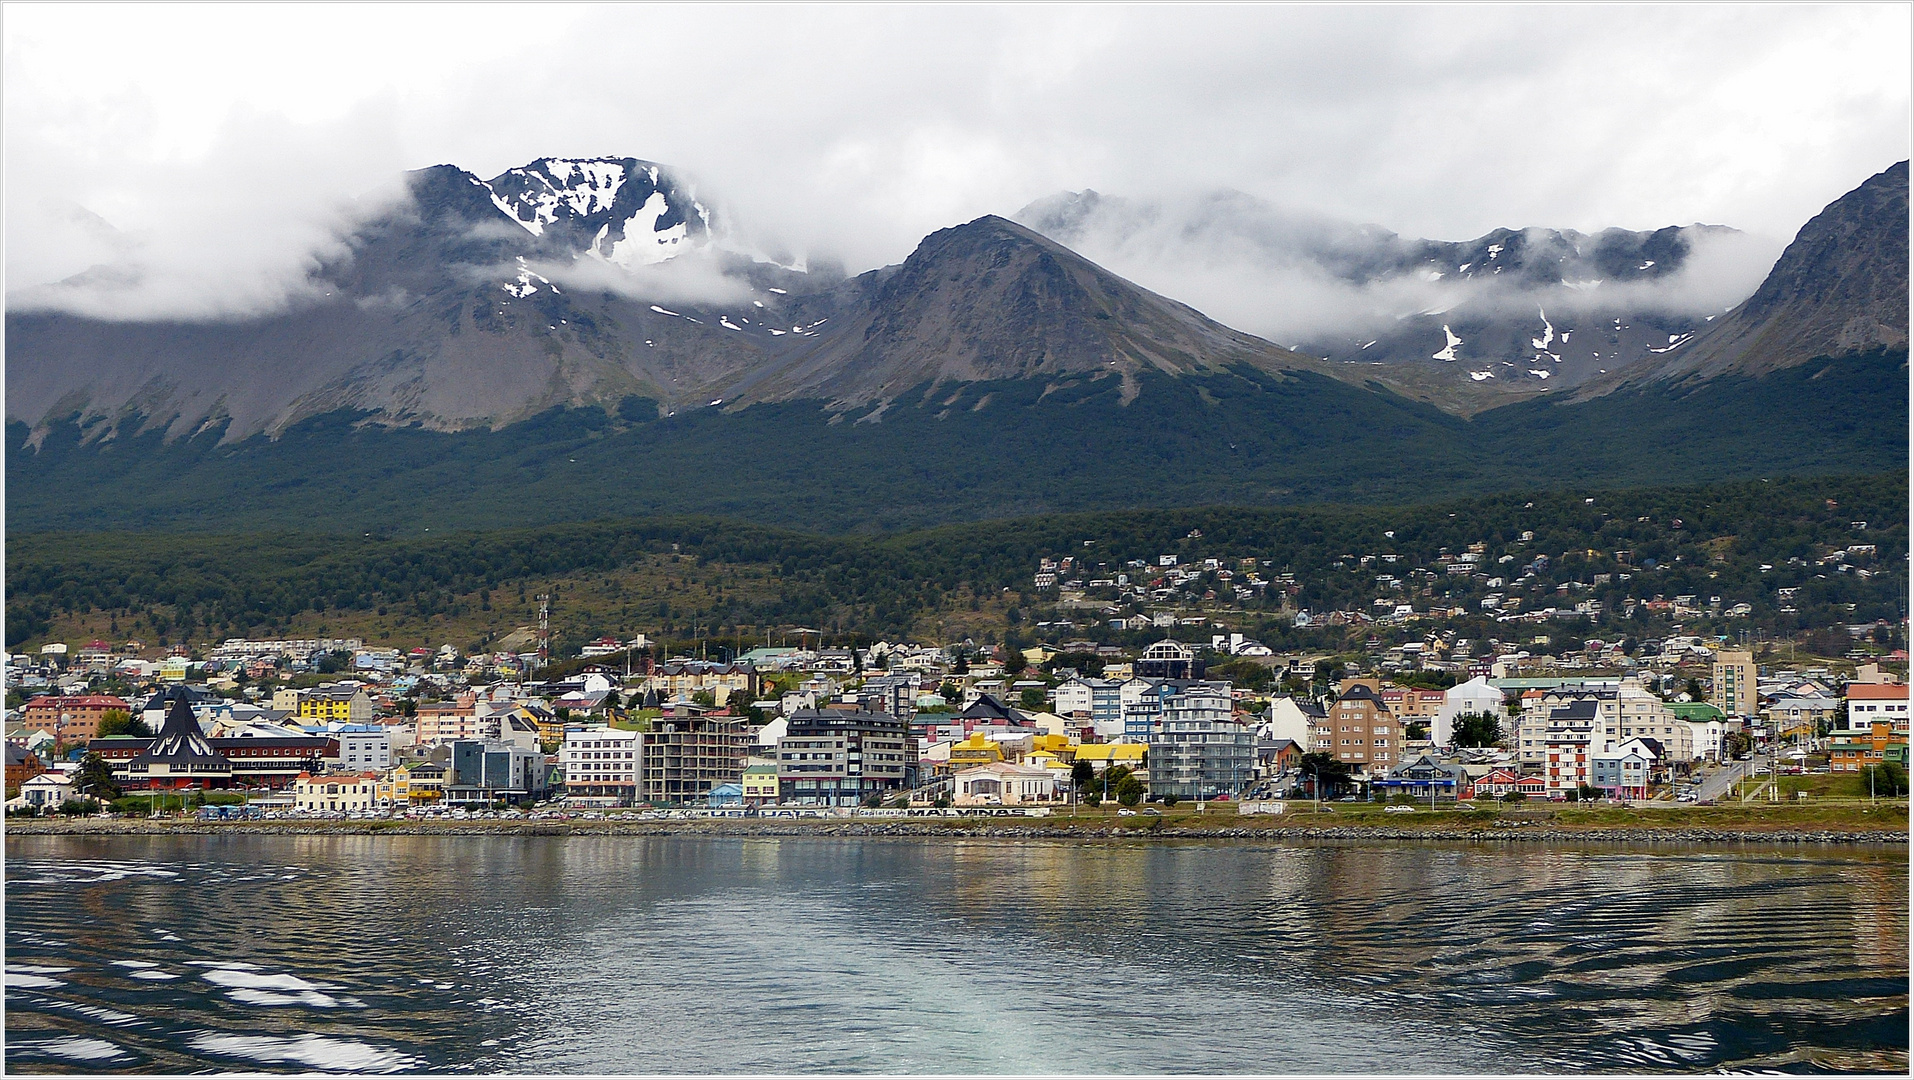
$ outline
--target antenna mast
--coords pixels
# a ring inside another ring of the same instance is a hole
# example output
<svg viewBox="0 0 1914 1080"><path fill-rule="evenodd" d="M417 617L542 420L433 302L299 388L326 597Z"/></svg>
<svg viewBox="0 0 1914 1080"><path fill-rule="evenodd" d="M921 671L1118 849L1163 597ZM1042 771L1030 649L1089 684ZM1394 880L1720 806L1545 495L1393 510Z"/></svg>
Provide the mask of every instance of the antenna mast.
<svg viewBox="0 0 1914 1080"><path fill-rule="evenodd" d="M536 596L539 603L538 660L539 667L542 671L549 664L551 594L543 593Z"/></svg>

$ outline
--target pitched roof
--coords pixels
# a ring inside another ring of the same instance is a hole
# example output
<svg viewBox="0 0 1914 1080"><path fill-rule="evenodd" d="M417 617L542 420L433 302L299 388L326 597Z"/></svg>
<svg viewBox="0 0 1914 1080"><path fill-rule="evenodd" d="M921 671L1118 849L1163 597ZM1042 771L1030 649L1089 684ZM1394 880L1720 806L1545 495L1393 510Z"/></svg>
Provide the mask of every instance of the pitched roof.
<svg viewBox="0 0 1914 1080"><path fill-rule="evenodd" d="M1909 687L1904 684L1878 684L1848 683L1845 696L1850 700L1907 700L1909 696Z"/></svg>
<svg viewBox="0 0 1914 1080"><path fill-rule="evenodd" d="M999 720L1018 725L1028 725L1029 719L1019 711L1008 707L990 694L981 694L977 700L958 714L958 719Z"/></svg>
<svg viewBox="0 0 1914 1080"><path fill-rule="evenodd" d="M229 765L227 759L216 751L200 730L189 701L184 695L174 696L161 730L148 747L133 758L130 764L164 763L175 766L197 763L203 765Z"/></svg>

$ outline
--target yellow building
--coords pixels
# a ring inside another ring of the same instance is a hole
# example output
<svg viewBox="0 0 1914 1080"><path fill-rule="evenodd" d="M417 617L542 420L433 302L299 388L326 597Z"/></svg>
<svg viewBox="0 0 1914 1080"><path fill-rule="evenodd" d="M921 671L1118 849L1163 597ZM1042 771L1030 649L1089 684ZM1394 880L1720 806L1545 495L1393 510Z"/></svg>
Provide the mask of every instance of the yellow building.
<svg viewBox="0 0 1914 1080"><path fill-rule="evenodd" d="M315 688L301 692L297 700L297 718L315 724L337 721L352 723L371 723L374 713L373 702L361 688L345 686L329 687Z"/></svg>
<svg viewBox="0 0 1914 1080"><path fill-rule="evenodd" d="M1138 778L1147 782L1148 778L1147 761L1147 746L1142 744L1122 743L1086 744L1078 748L1074 760L1090 762L1094 772L1100 774L1113 765L1129 767Z"/></svg>
<svg viewBox="0 0 1914 1080"><path fill-rule="evenodd" d="M1041 755L1063 763L1066 767L1075 760L1079 746L1078 742L1065 735L1053 734L1034 735L1029 759L1034 759Z"/></svg>
<svg viewBox="0 0 1914 1080"><path fill-rule="evenodd" d="M989 738L985 733L978 731L970 734L965 740L951 745L949 757L949 767L954 771L986 764L998 763L1004 760L1003 749L997 741Z"/></svg>
<svg viewBox="0 0 1914 1080"><path fill-rule="evenodd" d="M374 785L374 803L381 808L416 806L438 801L442 798L446 768L428 761L394 767L381 776Z"/></svg>
<svg viewBox="0 0 1914 1080"><path fill-rule="evenodd" d="M779 786L777 766L773 764L754 764L746 767L741 780L742 798L748 803L778 802L779 796Z"/></svg>

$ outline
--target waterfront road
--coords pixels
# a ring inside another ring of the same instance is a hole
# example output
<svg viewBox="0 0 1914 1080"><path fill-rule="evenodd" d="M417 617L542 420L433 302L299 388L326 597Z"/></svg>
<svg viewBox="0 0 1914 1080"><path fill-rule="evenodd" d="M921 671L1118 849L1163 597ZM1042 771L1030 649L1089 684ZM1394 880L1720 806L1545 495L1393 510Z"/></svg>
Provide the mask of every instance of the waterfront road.
<svg viewBox="0 0 1914 1080"><path fill-rule="evenodd" d="M1757 755L1749 761L1730 761L1721 768L1703 779L1697 788L1697 797L1699 801L1720 800L1731 792L1742 779L1757 772L1766 774L1769 766L1768 758L1764 755Z"/></svg>

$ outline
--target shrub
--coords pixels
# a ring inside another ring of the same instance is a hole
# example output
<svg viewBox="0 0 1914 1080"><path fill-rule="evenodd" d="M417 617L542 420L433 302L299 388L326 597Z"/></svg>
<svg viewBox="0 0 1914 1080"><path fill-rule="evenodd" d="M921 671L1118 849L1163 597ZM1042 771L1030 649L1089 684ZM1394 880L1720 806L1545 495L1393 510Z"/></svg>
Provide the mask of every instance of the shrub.
<svg viewBox="0 0 1914 1080"><path fill-rule="evenodd" d="M1162 798L1162 802L1167 806L1174 807L1181 801L1179 796L1174 793L1166 793Z"/></svg>
<svg viewBox="0 0 1914 1080"><path fill-rule="evenodd" d="M1503 796L1503 801L1510 803L1518 803L1524 801L1527 797L1523 792L1517 791L1510 791Z"/></svg>

